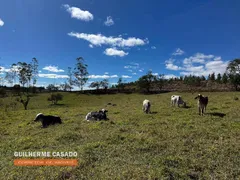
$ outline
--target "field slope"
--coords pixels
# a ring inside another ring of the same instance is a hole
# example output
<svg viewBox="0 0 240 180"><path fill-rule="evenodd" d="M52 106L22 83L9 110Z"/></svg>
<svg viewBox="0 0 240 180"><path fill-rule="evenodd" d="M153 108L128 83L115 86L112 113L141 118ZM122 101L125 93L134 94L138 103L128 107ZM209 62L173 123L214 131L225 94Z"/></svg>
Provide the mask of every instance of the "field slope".
<svg viewBox="0 0 240 180"><path fill-rule="evenodd" d="M240 179L240 100L234 100L234 96L240 98L240 93L232 92L211 93L207 92L202 94L209 96L209 102L206 115L202 117L198 115L196 102L194 98L196 94L175 92L152 95L129 94L105 95L81 95L73 93L63 93L64 99L59 105L51 106L47 100L48 94L42 94L32 97L27 111L19 104L11 109L11 98L0 99L1 106L0 115L0 177L6 177L3 179ZM25 151L77 151L79 164L77 167L13 167L14 151L20 152ZM64 123L60 125L50 126L44 129L40 128L40 123L32 122L38 112L46 114L59 115ZM102 108L108 109L109 121L93 122L88 122L84 120L86 114L90 111L98 110ZM170 107L170 98L171 94L180 94L187 103L188 108ZM144 114L141 109L143 99L149 99L152 103L152 114ZM113 102L117 106L106 105Z"/></svg>

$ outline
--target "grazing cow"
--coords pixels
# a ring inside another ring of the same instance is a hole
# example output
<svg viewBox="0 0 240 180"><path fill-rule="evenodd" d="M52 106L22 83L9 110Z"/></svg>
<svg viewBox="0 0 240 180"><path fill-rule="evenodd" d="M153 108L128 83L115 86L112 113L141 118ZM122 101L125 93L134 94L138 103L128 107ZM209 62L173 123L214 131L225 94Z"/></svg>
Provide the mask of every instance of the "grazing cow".
<svg viewBox="0 0 240 180"><path fill-rule="evenodd" d="M207 97L202 96L204 95L198 94L199 95L194 98L197 99L198 99L198 103L199 115L203 115L206 111L206 109L208 102L208 97L206 96Z"/></svg>
<svg viewBox="0 0 240 180"><path fill-rule="evenodd" d="M143 112L144 112L148 114L149 112L150 114L150 110L151 104L149 100L145 99L143 102L143 108L142 106Z"/></svg>
<svg viewBox="0 0 240 180"><path fill-rule="evenodd" d="M88 121L91 120L107 120L108 119L106 114L108 111L104 109L101 109L103 110L99 110L98 112L90 112L87 114L85 119Z"/></svg>
<svg viewBox="0 0 240 180"><path fill-rule="evenodd" d="M172 95L171 98L171 104L172 106L176 106L177 104L178 108L180 104L183 104L183 107L186 107L186 102L184 102L181 96L177 95Z"/></svg>
<svg viewBox="0 0 240 180"><path fill-rule="evenodd" d="M37 121L41 121L43 129L44 128L45 128L50 125L53 125L57 123L61 124L62 122L61 118L57 116L46 115L48 116L41 114L43 113L38 113L40 114L36 114L38 115L36 116L34 121L37 122Z"/></svg>

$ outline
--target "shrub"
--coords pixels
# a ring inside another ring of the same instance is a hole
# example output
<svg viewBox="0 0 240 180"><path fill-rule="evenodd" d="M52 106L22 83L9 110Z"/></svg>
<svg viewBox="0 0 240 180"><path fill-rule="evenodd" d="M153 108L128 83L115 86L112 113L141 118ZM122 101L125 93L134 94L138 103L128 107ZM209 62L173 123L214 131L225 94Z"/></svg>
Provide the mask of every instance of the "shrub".
<svg viewBox="0 0 240 180"><path fill-rule="evenodd" d="M52 104L57 104L59 100L60 102L63 98L63 95L59 93L55 94L51 94L50 97L49 96L47 100L50 101L52 101Z"/></svg>
<svg viewBox="0 0 240 180"><path fill-rule="evenodd" d="M2 88L0 88L0 97L5 97L7 94L6 90Z"/></svg>

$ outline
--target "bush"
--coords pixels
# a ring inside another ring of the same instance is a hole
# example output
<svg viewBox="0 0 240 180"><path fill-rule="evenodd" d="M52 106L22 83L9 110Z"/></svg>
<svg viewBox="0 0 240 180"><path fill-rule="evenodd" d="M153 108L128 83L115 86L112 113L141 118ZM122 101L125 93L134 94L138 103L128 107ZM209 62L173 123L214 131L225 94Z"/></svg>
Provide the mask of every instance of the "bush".
<svg viewBox="0 0 240 180"><path fill-rule="evenodd" d="M5 97L7 94L6 90L2 88L0 88L0 97Z"/></svg>
<svg viewBox="0 0 240 180"><path fill-rule="evenodd" d="M59 93L55 94L51 94L50 98L49 96L47 100L50 101L52 101L52 104L57 104L59 100L60 102L63 98L63 95Z"/></svg>

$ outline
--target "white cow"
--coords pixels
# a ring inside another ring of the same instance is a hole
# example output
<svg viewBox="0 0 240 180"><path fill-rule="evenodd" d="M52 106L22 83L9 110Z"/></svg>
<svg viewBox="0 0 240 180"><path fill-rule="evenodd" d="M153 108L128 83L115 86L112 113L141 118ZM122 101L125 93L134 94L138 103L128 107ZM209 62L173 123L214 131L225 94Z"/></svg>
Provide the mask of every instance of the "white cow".
<svg viewBox="0 0 240 180"><path fill-rule="evenodd" d="M143 102L143 108L142 108L145 113L150 113L150 109L151 105L149 100L145 99Z"/></svg>
<svg viewBox="0 0 240 180"><path fill-rule="evenodd" d="M172 95L171 98L171 105L174 106L178 105L178 108L180 104L183 104L183 107L186 107L186 102L184 102L181 96L177 95Z"/></svg>

